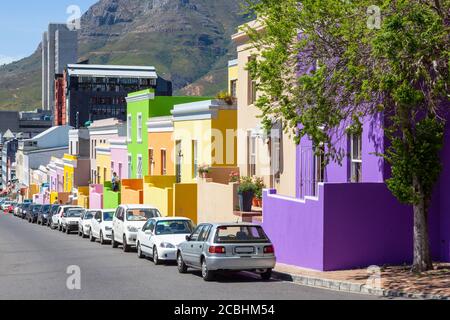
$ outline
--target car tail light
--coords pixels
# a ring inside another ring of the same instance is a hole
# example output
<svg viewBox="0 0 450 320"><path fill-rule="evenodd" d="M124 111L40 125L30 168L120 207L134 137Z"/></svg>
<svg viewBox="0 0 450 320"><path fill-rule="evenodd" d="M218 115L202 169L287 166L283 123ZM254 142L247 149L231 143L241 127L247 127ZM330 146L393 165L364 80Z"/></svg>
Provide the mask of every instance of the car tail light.
<svg viewBox="0 0 450 320"><path fill-rule="evenodd" d="M268 246L264 247L264 254L274 254L275 252L274 246L272 245L270 246Z"/></svg>
<svg viewBox="0 0 450 320"><path fill-rule="evenodd" d="M226 248L222 246L211 246L209 249L209 253L212 254L225 254L226 252Z"/></svg>

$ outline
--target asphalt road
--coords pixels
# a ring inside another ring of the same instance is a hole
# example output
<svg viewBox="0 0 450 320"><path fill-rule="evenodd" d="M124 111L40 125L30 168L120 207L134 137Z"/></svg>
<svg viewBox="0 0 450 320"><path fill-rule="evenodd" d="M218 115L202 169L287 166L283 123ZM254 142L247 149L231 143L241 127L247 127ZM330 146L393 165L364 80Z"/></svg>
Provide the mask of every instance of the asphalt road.
<svg viewBox="0 0 450 320"><path fill-rule="evenodd" d="M11 215L0 215L0 299L65 300L75 299L126 300L132 299L195 300L282 300L339 299L377 299L377 297L350 294L301 286L292 283L277 281L263 282L257 277L247 273L220 275L216 282L205 283L198 272L193 272L183 275L179 274L175 265L155 266L148 260L138 260L136 253L124 253L120 250L83 240L76 235L68 235L23 221ZM81 290L69 290L66 283L69 276L66 269L70 266L79 266L81 273Z"/></svg>

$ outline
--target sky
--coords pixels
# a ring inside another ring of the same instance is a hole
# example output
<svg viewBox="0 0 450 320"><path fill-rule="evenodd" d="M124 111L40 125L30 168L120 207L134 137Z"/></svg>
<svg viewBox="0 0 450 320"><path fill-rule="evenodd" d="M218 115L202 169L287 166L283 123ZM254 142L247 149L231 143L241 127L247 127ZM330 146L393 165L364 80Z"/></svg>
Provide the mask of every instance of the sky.
<svg viewBox="0 0 450 320"><path fill-rule="evenodd" d="M73 13L67 13L67 9L73 5L78 6L83 14L92 4L97 3L97 0L41 0L37 1L27 0L2 0L0 6L0 65L28 56L35 51L42 38L42 34L47 28L49 22L66 22Z"/></svg>

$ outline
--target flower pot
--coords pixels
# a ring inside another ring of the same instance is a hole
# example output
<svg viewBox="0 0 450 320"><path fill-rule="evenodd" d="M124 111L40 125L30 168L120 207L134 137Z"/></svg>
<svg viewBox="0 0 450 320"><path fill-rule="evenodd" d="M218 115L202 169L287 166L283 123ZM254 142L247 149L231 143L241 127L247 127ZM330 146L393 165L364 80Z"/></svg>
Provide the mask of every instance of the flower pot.
<svg viewBox="0 0 450 320"><path fill-rule="evenodd" d="M262 199L258 199L257 197L256 201L256 205L255 206L259 208L262 208Z"/></svg>
<svg viewBox="0 0 450 320"><path fill-rule="evenodd" d="M253 199L253 203L252 201L254 207L258 207L258 200L255 196Z"/></svg>
<svg viewBox="0 0 450 320"><path fill-rule="evenodd" d="M246 192L239 194L239 199L240 211L245 212L250 212L252 211L252 207L254 195L254 192Z"/></svg>

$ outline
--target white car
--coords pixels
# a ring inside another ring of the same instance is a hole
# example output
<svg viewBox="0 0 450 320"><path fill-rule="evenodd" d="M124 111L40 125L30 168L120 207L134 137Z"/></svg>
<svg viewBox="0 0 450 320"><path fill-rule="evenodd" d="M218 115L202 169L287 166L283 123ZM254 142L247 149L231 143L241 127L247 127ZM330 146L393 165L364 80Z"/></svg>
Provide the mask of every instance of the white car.
<svg viewBox="0 0 450 320"><path fill-rule="evenodd" d="M85 238L89 236L89 234L91 226L91 221L95 214L98 210L86 210L84 214L81 217L79 221L78 230L78 235L81 237Z"/></svg>
<svg viewBox="0 0 450 320"><path fill-rule="evenodd" d="M11 204L13 204L13 202L11 201L6 201L2 203L1 206L2 211L4 211L8 209Z"/></svg>
<svg viewBox="0 0 450 320"><path fill-rule="evenodd" d="M52 216L51 227L60 230L58 231L62 231L62 223L61 225L62 215L63 213L67 212L68 209L75 208L83 208L79 206L68 205L64 205L66 206L60 206L58 209L57 213Z"/></svg>
<svg viewBox="0 0 450 320"><path fill-rule="evenodd" d="M163 261L177 261L177 255L178 245L185 241L187 236L189 236L194 230L194 224L189 218L172 217L174 218L158 218L150 219L138 233L137 240L138 258L151 257L156 266Z"/></svg>
<svg viewBox="0 0 450 320"><path fill-rule="evenodd" d="M115 213L114 208L110 210L100 210L96 211L94 216L91 221L91 224L89 232L90 242L95 242L98 238L102 246L110 242L112 238L112 228L114 213Z"/></svg>
<svg viewBox="0 0 450 320"><path fill-rule="evenodd" d="M81 207L72 207L62 212L60 220L61 230L63 232L67 232L65 233L69 234L74 231L78 231L78 226L81 215L85 213L85 209Z"/></svg>
<svg viewBox="0 0 450 320"><path fill-rule="evenodd" d="M123 246L123 252L129 252L136 244L137 234L142 227L146 224L149 219L157 217L161 217L159 210L152 206L144 205L121 205L116 210L113 220L112 240L111 243L113 248L117 248L121 243Z"/></svg>

